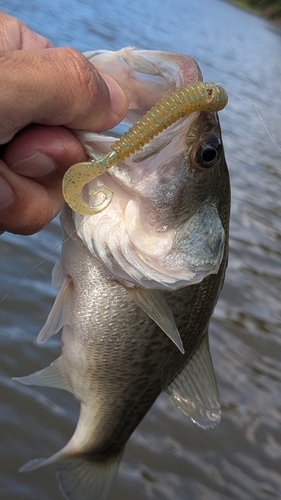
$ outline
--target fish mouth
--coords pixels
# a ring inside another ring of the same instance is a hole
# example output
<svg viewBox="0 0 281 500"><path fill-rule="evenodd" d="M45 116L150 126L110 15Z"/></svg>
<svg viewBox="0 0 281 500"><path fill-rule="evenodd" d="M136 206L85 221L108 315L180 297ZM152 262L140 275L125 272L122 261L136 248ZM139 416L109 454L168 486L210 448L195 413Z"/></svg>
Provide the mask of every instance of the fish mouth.
<svg viewBox="0 0 281 500"><path fill-rule="evenodd" d="M184 85L202 82L202 74L196 61L190 57L179 54L172 54L159 51L139 50L134 47L127 47L115 52L103 50L89 51L84 54L94 66L98 70L107 74L118 81L127 95L129 104L127 114L122 122L105 136L100 134L88 133L84 131L73 131L82 143L86 151L93 160L102 160L104 156L108 154L114 145L119 134L138 122L153 106L162 101ZM179 150L184 148L186 134L190 126L200 113L195 111L178 119L151 140L146 140L135 149L132 162L118 162L118 166L113 164L108 172L111 179L117 178L131 190L133 182L139 182L139 177L144 176L150 168L155 168L156 162L162 161L161 156L156 156L168 145L173 141L176 142L174 149L170 154L177 154ZM104 200L104 193L97 197L98 186L102 186L101 182L93 182L91 186L91 205L101 206ZM83 198L90 204L89 200L90 190L85 189ZM144 160L154 159L153 167ZM114 190L117 186L108 180ZM73 210L77 211L72 205Z"/></svg>
<svg viewBox="0 0 281 500"><path fill-rule="evenodd" d="M171 218L170 213L178 199L182 183L188 184L185 160L186 137L200 113L196 111L178 120L138 150L127 159L118 163L88 184L83 195L88 204L104 202L104 193L95 195L99 188L104 186L115 195L104 211L93 216L88 217L77 213L73 214L77 233L93 256L102 262L116 279L128 286L135 286L173 290L202 281L206 275L218 272L222 258L224 247L224 231L218 214L211 202L202 204L194 209L183 221L178 222L176 216ZM134 123L156 103L184 84L202 81L202 74L196 62L191 57L154 51L139 50L129 47L117 52L97 51L85 53L89 60L98 70L107 73L118 81L127 94L129 101L129 110L124 122L130 125ZM103 157L115 142L117 137L81 132L77 132L77 136L81 141L89 155L95 160ZM195 232L201 229L201 237L195 238ZM166 222L165 213L171 222ZM207 229L206 220L211 229Z"/></svg>
<svg viewBox="0 0 281 500"><path fill-rule="evenodd" d="M91 215L96 214L105 209L111 203L113 194L105 185L93 189L91 193L93 199L91 203L87 203L83 194L83 189L89 182L140 150L146 149L142 153L142 158L150 156L155 152L155 137L157 139L156 148L162 147L166 143L159 145L159 139L164 138L170 142L171 131L175 137L175 128L189 115L193 115L202 111L207 113L219 111L224 108L227 103L228 98L224 89L214 84L198 81L202 77L196 62L187 56L173 55L172 60L176 60L182 70L174 74L169 66L170 54L151 52L158 55L158 67L150 58L146 58L141 55L141 51L135 49L127 48L115 53L97 51L88 53L89 60L94 59L97 68L114 76L125 89L130 104L126 119L135 124L120 138L113 142L105 156L96 158L94 154L91 161L72 165L63 177L63 194L66 201L73 210L84 215ZM179 74L189 81L191 73L193 79L196 72L195 84L189 83L177 88ZM102 193L103 201L95 205L93 198ZM131 116L133 112L134 117L140 112L141 116L135 123ZM108 57L116 63L107 67L107 61ZM97 66L99 57L102 57L102 65ZM149 78L149 84L143 80L143 75ZM181 65L182 60L186 62L187 58L190 63ZM160 99L164 88L166 96ZM193 71L186 72L187 67L191 67ZM165 61L166 65L160 64L161 59ZM151 152L151 143L154 143L154 147ZM130 81L129 87L126 80ZM147 153L146 146L150 149Z"/></svg>
<svg viewBox="0 0 281 500"><path fill-rule="evenodd" d="M133 123L153 106L175 90L184 85L202 81L202 74L198 65L195 60L188 56L158 51L140 50L134 47L126 47L116 52L99 50L86 52L84 54L94 66L98 70L107 74L117 80L127 95L129 103L129 111L125 121Z"/></svg>
<svg viewBox="0 0 281 500"><path fill-rule="evenodd" d="M127 47L115 52L103 50L90 51L83 53L98 71L105 73L118 81L128 98L128 111L122 123L106 134L107 140L103 135L78 131L74 132L83 143L87 151L92 158L100 158L109 152L117 137L140 119L155 105L184 85L202 82L202 73L196 61L188 56L177 54L172 54L159 51L140 50L134 47ZM173 124L165 130L156 138L148 144L140 145L134 155L134 162L140 161L145 157L154 154L169 142L182 128L182 122L186 122L187 126L198 116L199 112L194 112ZM109 173L114 173L112 167ZM93 155L93 141L95 150ZM152 142L154 147L150 147Z"/></svg>

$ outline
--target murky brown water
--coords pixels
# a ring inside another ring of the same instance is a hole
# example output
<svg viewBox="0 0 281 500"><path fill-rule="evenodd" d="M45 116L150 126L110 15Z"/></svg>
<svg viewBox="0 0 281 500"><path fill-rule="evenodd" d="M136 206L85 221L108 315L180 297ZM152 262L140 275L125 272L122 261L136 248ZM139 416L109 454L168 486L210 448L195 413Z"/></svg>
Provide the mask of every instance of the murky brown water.
<svg viewBox="0 0 281 500"><path fill-rule="evenodd" d="M109 500L263 500L281 499L281 316L280 312L281 244L281 152L270 139L255 111L248 103L229 91L229 105L220 115L232 184L232 207L230 260L225 285L211 325L211 347L223 405L222 423L214 429L205 431L192 424L162 395L131 438L121 467ZM108 0L101 2L70 0L31 1L9 0L8 6L1 1L0 7L17 16L57 44L72 45L81 50L100 48L114 50L127 45L187 53L198 61L207 80L226 84L257 106L275 139L281 143L280 109L281 105L281 31L270 24L219 0L160 0L153 3L162 7L152 9L150 0L139 2L121 0L115 3ZM57 357L60 350L59 339L53 338L43 347L36 346L35 338L45 320L55 296L50 284L51 269L59 254L60 230L58 222L54 221L45 231L32 237L19 237L6 234L0 240L0 276L1 294L10 293L0 305L0 485L2 500L61 500L54 469L50 467L24 475L18 473L18 468L30 459L51 454L67 442L75 426L77 415L77 406L70 396L62 391L20 386L11 380L12 376L28 374L45 366ZM25 276L30 270L44 259L44 263Z"/></svg>

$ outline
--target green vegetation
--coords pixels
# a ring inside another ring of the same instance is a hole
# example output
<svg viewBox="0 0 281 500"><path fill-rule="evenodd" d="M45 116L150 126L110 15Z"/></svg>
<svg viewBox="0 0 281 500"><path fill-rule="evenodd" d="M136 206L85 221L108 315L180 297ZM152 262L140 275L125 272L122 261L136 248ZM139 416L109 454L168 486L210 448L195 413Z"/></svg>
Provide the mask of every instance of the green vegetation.
<svg viewBox="0 0 281 500"><path fill-rule="evenodd" d="M248 1L246 0L228 0L226 0L231 2L229 3L232 3L244 9L245 10L255 13L259 14L259 10L258 9L253 7L254 6L250 6Z"/></svg>
<svg viewBox="0 0 281 500"><path fill-rule="evenodd" d="M253 12L261 14L264 17L274 20L281 19L281 0L235 0L232 2L242 7L253 11Z"/></svg>
<svg viewBox="0 0 281 500"><path fill-rule="evenodd" d="M259 10L261 14L268 18L273 19L280 17L281 17L281 0L247 0L247 2L246 3L255 8Z"/></svg>

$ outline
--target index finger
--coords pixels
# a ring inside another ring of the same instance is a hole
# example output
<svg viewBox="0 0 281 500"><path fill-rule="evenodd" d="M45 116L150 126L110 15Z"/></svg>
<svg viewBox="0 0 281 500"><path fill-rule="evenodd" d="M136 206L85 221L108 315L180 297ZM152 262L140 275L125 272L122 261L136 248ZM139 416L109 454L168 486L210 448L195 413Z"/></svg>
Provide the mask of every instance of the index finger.
<svg viewBox="0 0 281 500"><path fill-rule="evenodd" d="M47 39L28 28L24 23L14 17L7 14L0 10L0 51L21 50L33 50L49 48L53 46Z"/></svg>

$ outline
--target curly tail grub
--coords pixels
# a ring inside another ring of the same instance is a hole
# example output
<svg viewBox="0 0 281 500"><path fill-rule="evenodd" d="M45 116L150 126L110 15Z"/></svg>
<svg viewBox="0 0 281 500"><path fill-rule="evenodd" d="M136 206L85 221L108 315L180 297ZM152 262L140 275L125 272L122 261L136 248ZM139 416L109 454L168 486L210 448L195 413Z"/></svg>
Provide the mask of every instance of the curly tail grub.
<svg viewBox="0 0 281 500"><path fill-rule="evenodd" d="M111 151L101 159L76 164L70 167L64 176L63 183L63 196L71 209L83 215L89 215L96 214L102 211L110 204L113 194L109 189L104 186L100 186L91 192L91 196L101 193L104 195L104 199L100 205L89 205L83 200L82 193L83 187L92 180L99 176L118 162L123 161L142 147L164 130L181 118L193 112L216 112L221 110L226 106L228 98L226 91L221 87L211 83L198 82L181 87L155 105L119 139L111 146Z"/></svg>

